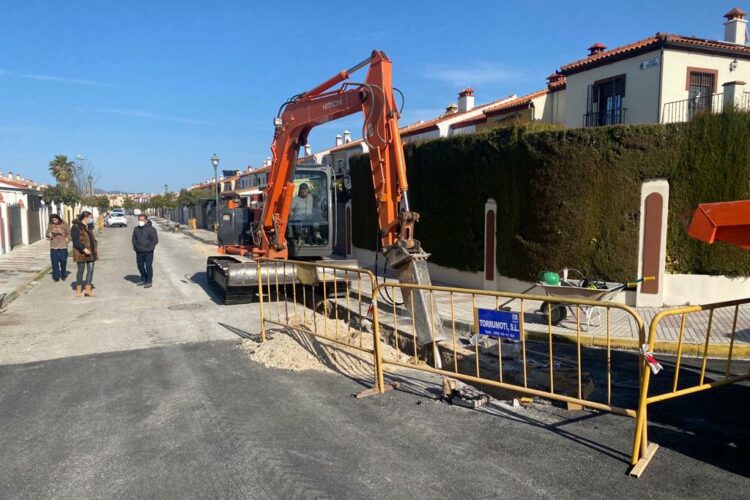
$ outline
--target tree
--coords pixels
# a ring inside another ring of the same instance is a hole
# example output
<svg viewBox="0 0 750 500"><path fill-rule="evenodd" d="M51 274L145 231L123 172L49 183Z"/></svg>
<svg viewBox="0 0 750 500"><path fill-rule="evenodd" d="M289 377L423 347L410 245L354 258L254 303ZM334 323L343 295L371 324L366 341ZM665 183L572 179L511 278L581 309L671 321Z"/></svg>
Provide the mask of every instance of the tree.
<svg viewBox="0 0 750 500"><path fill-rule="evenodd" d="M173 192L166 192L162 197L162 208L173 209L177 208L177 195Z"/></svg>
<svg viewBox="0 0 750 500"><path fill-rule="evenodd" d="M133 199L129 197L125 197L123 201L123 208L126 210L132 210L136 208L136 203Z"/></svg>
<svg viewBox="0 0 750 500"><path fill-rule="evenodd" d="M69 185L59 184L52 186L45 187L42 191L42 198L45 203L49 205L58 205L58 211L61 211L59 206L62 202L67 205L73 205L81 200L81 199L77 191Z"/></svg>
<svg viewBox="0 0 750 500"><path fill-rule="evenodd" d="M105 195L100 195L95 197L96 201L95 206L102 212L104 212L108 210L110 205L110 201L108 197Z"/></svg>
<svg viewBox="0 0 750 500"><path fill-rule="evenodd" d="M189 190L182 188L177 197L176 202L178 206L193 207L201 200L199 193L193 190Z"/></svg>
<svg viewBox="0 0 750 500"><path fill-rule="evenodd" d="M73 164L72 175L72 179L71 181L82 197L88 195L93 196L94 186L98 180L98 176L96 173L92 162L84 158L78 157Z"/></svg>
<svg viewBox="0 0 750 500"><path fill-rule="evenodd" d="M75 164L71 161L69 161L66 155L56 155L54 159L49 162L49 170L58 184L68 185L73 180L74 176Z"/></svg>

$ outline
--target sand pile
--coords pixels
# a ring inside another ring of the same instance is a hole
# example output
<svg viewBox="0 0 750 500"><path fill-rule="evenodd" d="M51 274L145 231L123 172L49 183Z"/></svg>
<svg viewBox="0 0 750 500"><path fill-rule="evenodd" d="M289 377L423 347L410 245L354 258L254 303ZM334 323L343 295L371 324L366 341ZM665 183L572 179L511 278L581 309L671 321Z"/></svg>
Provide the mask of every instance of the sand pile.
<svg viewBox="0 0 750 500"><path fill-rule="evenodd" d="M250 358L268 367L299 371L309 370L341 373L354 378L370 380L374 378L373 357L371 353L358 350L360 346L365 349L372 350L373 336L371 332L354 329L341 320L325 319L319 316L314 324L312 320L292 324L293 328L267 330L267 341L263 343L247 340L243 341L242 347L248 353ZM389 358L408 361L409 357L389 345L381 343L383 354ZM317 328L317 334L348 344L344 345L310 334Z"/></svg>

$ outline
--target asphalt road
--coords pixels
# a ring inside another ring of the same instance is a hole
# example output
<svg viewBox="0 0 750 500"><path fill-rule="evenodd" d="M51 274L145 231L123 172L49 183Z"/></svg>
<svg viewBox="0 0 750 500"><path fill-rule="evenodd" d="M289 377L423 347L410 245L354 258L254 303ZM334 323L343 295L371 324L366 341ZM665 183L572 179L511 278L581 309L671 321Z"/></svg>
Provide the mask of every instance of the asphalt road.
<svg viewBox="0 0 750 500"><path fill-rule="evenodd" d="M65 285L47 280L14 302L0 320L0 491L2 498L200 498L211 497L234 498L579 498L583 497L738 498L750 496L750 437L740 424L748 422L750 387L734 386L654 408L651 438L663 445L640 481L625 476L634 422L626 418L592 412L565 412L550 405L518 410L496 404L487 412L464 410L438 402L431 396L436 387L406 373L402 390L358 400L350 396L363 388L362 382L339 375L266 369L250 361L238 345L241 337L258 334L256 306L219 307L203 287L202 272L208 248L181 235L160 232L154 289L140 290L126 277L137 275L129 242L130 230L111 229L101 237L103 258L97 265L97 298L77 300Z"/></svg>

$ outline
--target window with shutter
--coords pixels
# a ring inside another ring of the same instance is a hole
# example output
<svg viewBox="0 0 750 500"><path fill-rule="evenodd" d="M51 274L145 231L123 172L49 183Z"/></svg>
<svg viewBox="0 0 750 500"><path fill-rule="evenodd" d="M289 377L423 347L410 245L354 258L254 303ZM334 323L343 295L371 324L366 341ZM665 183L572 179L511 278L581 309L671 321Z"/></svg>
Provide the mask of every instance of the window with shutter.
<svg viewBox="0 0 750 500"><path fill-rule="evenodd" d="M597 126L619 124L624 123L624 114L623 99L625 95L625 75L620 75L595 82L588 86L587 105L586 115L584 117L584 126Z"/></svg>

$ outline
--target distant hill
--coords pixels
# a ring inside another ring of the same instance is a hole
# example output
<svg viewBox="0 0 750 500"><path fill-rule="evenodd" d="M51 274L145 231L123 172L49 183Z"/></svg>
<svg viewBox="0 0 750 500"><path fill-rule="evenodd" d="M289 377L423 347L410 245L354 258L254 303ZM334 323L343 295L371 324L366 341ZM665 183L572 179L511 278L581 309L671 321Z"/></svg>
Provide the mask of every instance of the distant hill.
<svg viewBox="0 0 750 500"><path fill-rule="evenodd" d="M106 190L98 188L94 188L94 193L98 195L103 194L115 194L130 195L134 193L132 193L116 190Z"/></svg>

